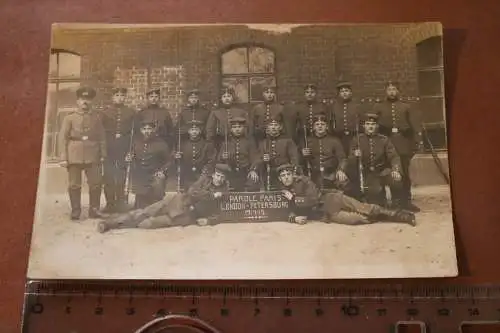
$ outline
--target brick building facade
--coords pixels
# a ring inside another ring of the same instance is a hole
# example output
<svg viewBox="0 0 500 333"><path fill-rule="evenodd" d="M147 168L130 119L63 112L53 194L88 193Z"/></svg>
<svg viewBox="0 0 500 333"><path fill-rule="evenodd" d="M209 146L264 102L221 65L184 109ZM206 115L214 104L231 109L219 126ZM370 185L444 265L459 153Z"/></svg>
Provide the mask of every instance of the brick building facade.
<svg viewBox="0 0 500 333"><path fill-rule="evenodd" d="M64 78L63 68L55 70L53 66L62 66L56 61L51 63L51 81L55 87L49 89L48 132L56 135L62 110L69 110L74 100L72 93L81 82L98 88L98 105L110 102L110 89L115 84L125 85L132 91L128 103L141 108L146 89L152 86L159 86L162 90L162 103L173 111L182 104L184 90L197 87L201 92L202 101L210 103L217 101L224 77L224 55L234 49L266 50L269 63L265 73L239 73L235 80L250 86L267 75L269 79L275 80L279 99L284 102L301 100L304 86L308 83L318 84L320 98L334 98L336 83L342 79L352 81L355 98L374 98L383 96L384 84L387 80L399 80L404 96L421 96L420 107L432 141L437 148L446 148L445 134L443 92L442 33L441 26L436 23L410 24L376 25L316 25L295 27L286 32L258 29L243 25L182 26L163 28L67 29L55 27L52 39L52 51L54 55L70 54L78 62L73 80ZM48 144L48 154L55 154L55 140L53 144ZM260 94L251 90L248 95L255 96ZM66 84L69 92L60 88Z"/></svg>

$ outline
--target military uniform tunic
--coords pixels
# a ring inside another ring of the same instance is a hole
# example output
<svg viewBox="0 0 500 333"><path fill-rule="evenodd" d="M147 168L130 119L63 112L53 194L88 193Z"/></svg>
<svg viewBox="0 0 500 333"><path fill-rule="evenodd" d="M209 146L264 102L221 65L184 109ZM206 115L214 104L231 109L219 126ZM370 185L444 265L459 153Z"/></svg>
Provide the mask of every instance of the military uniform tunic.
<svg viewBox="0 0 500 333"><path fill-rule="evenodd" d="M359 128L360 106L356 103L351 100L349 101L345 101L341 99L337 99L334 104L333 109L334 118L333 123L333 129L334 135L338 137L341 141L345 151L347 152L350 147L351 141L356 134Z"/></svg>
<svg viewBox="0 0 500 333"><path fill-rule="evenodd" d="M269 138L269 137L263 140L259 143L257 164L263 177L266 181L266 188L272 189L278 183L276 168L281 165L289 163L295 166L299 167L300 160L297 146L291 138L280 136L279 137ZM270 161L268 162L263 161L263 154L270 154ZM270 173L267 172L267 165L269 165ZM269 176L269 185L267 182Z"/></svg>
<svg viewBox="0 0 500 333"><path fill-rule="evenodd" d="M201 138L197 140L185 140L181 142L181 150L182 156L180 161L181 165L181 187L187 190L199 177L201 173L207 173L213 167L216 157L216 151L213 143Z"/></svg>
<svg viewBox="0 0 500 333"><path fill-rule="evenodd" d="M394 197L401 195L401 183L393 180L391 174L392 171L401 172L401 161L394 146L389 138L383 135L376 133L372 135L367 135L363 133L359 135L359 148L361 152L361 158L366 190L369 203L384 204L381 200L385 200L382 193L384 185L389 185ZM358 158L353 154L358 147L357 141L353 139L349 159L351 167L357 167Z"/></svg>
<svg viewBox="0 0 500 333"><path fill-rule="evenodd" d="M158 179L155 175L156 172L162 172L166 175L170 162L170 150L168 144L160 138L154 136L148 139L140 137L134 141L133 150L133 158L131 171L132 189L136 196L136 206L143 207L148 205L163 198L165 190L165 180Z"/></svg>
<svg viewBox="0 0 500 333"><path fill-rule="evenodd" d="M323 188L332 188L341 185L335 183L336 172L340 170L345 171L347 164L346 155L339 139L330 135L326 135L322 137L315 136L308 138L308 146L311 150L311 155L307 157L304 156L305 162L309 161L312 171L311 177L318 187ZM307 168L307 163L303 166Z"/></svg>
<svg viewBox="0 0 500 333"><path fill-rule="evenodd" d="M102 114L102 121L106 135L107 157L104 163L104 188L107 204L114 204L116 200L124 200L124 189L127 165L124 158L131 148L131 139L132 129L134 125L135 111L123 105L112 105L105 109Z"/></svg>
<svg viewBox="0 0 500 333"><path fill-rule="evenodd" d="M231 135L228 139L228 144L222 143L221 147L217 155L217 161L220 163L228 164L232 170L228 175L230 187L235 191L255 190L259 190L259 185L252 182L248 179L248 173L251 171L257 171L258 152L254 141L246 137L235 137ZM228 152L229 157L226 161L222 156L224 152Z"/></svg>
<svg viewBox="0 0 500 333"><path fill-rule="evenodd" d="M226 108L221 108L213 110L210 114L207 121L206 130L206 136L208 140L212 141L216 141L216 146L220 145L221 141L224 141L226 132L227 129L229 135L230 124L229 120L234 117L242 117L246 119L246 123L249 124L249 118L248 114L245 110L231 106L232 107ZM247 135L249 132L247 128Z"/></svg>
<svg viewBox="0 0 500 333"><path fill-rule="evenodd" d="M284 124L283 131L284 136L291 137L295 131L293 120L294 119L293 115L287 113L284 105L276 103L262 103L255 106L250 113L250 120L249 129L256 140L258 142L265 138L266 134L266 127L269 122L274 119L279 119Z"/></svg>
<svg viewBox="0 0 500 333"><path fill-rule="evenodd" d="M291 212L291 216L306 216L310 218L316 217L316 209L320 201L320 193L316 185L308 177L301 175L295 177L294 181L289 187L285 186L280 182L279 188L282 190L289 190L293 195L292 200L289 200Z"/></svg>

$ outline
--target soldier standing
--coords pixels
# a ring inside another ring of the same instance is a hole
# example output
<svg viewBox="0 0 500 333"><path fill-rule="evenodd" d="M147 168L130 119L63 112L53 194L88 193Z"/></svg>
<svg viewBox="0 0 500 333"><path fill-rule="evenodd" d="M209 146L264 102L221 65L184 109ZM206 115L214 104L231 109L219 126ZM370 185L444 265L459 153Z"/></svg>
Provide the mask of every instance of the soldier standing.
<svg viewBox="0 0 500 333"><path fill-rule="evenodd" d="M170 114L168 110L160 106L160 88L155 88L147 91L147 97L148 103L147 107L139 111L136 117L136 132L140 131L140 127L143 122L152 120L154 123L156 135L163 139L167 143L170 145L173 143L175 136L173 132L173 122Z"/></svg>
<svg viewBox="0 0 500 333"><path fill-rule="evenodd" d="M260 187L258 183L259 179L256 161L258 157L254 141L245 136L246 131L246 119L243 117L232 117L230 120L230 134L228 140L221 145L218 155L217 161L229 165L232 171L229 174L229 181L232 190L240 192L243 191L258 191Z"/></svg>
<svg viewBox="0 0 500 333"><path fill-rule="evenodd" d="M408 209L414 211L419 211L419 208L412 204L411 183L409 172L410 163L417 149L422 150L423 145L422 134L422 126L419 110L411 108L409 104L402 102L399 97L399 84L395 82L388 82L386 85L386 99L380 103L375 105L374 112L379 115L380 133L389 137L394 145L401 160L402 185L403 187L400 199L403 206Z"/></svg>
<svg viewBox="0 0 500 333"><path fill-rule="evenodd" d="M299 165L299 154L297 146L291 138L282 135L283 124L283 115L278 115L277 117L270 120L266 127L266 138L259 143L258 152L259 160L258 158L257 163L260 167L261 173L266 176L264 177L267 190L272 190L277 184L278 179L277 178L276 168L281 165L286 163L293 164L296 168L295 172L300 172Z"/></svg>
<svg viewBox="0 0 500 333"><path fill-rule="evenodd" d="M416 225L415 217L413 213L399 210L390 210L374 204L367 204L345 195L341 192L337 191L327 192L322 196L313 182L307 176L295 176L293 170L293 166L289 164L285 164L278 168L279 177L282 195L289 201L289 206L291 210L289 217L289 223L305 224L309 220L322 220L328 223L334 223L351 225L370 224L377 222L396 222L408 224L412 226Z"/></svg>
<svg viewBox="0 0 500 333"><path fill-rule="evenodd" d="M91 219L100 217L99 211L101 192L101 166L106 156L106 149L105 134L100 115L96 111L92 110L92 100L96 97L96 92L93 88L87 87L80 87L76 92L78 109L64 118L59 136L59 144L61 148L61 166L66 167L68 171L69 191L69 195L71 207L71 220L79 220L81 212L81 199L82 171L84 171L87 179L89 190L89 210L88 215Z"/></svg>
<svg viewBox="0 0 500 333"><path fill-rule="evenodd" d="M327 121L330 128L333 120L331 109L330 111L327 105L317 99L317 87L312 84L308 84L304 91L305 101L296 105L295 118L296 116L295 133L295 142L299 144L304 141L304 138L312 135L313 121L313 115L322 114L327 117Z"/></svg>
<svg viewBox="0 0 500 333"><path fill-rule="evenodd" d="M187 97L187 102L186 106L182 110L180 116L180 126L181 134L185 135L191 127L190 125L192 121L199 122L202 130L202 136L205 137L205 131L206 125L210 112L208 109L201 105L199 96L199 92L196 88L188 92Z"/></svg>
<svg viewBox="0 0 500 333"><path fill-rule="evenodd" d="M221 107L212 111L211 112L207 121L206 134L208 140L213 141L217 149L219 148L221 144L229 134L229 120L233 117L244 117L248 121L248 115L245 110L238 108L233 105L235 97L233 88L226 88L222 91L221 98Z"/></svg>
<svg viewBox="0 0 500 333"><path fill-rule="evenodd" d="M401 182L401 165L400 158L394 146L389 138L383 135L378 133L378 114L367 113L363 122L364 133L359 134L358 140L353 140L351 146L349 160L349 164L353 166L357 166L361 163L363 183L359 185L366 191L365 198L367 202L386 206L385 185L389 186L391 190L393 205L397 206L402 208L399 199L402 187Z"/></svg>
<svg viewBox="0 0 500 333"><path fill-rule="evenodd" d="M185 226L195 224L202 226L208 225L212 221L216 219L219 209L218 202L223 195L228 193L229 189L229 185L226 178L227 174L230 170L229 166L222 164L217 164L214 171L211 175L203 174L189 189L186 193L178 193L172 198L159 201L142 209L138 209L111 219L98 223L98 231L102 233L111 229L126 228L133 228L152 229L179 226Z"/></svg>
<svg viewBox="0 0 500 333"><path fill-rule="evenodd" d="M352 100L352 83L345 81L337 84L337 96L333 108L333 115L334 119L333 123L334 135L340 139L345 152L349 151L352 139L356 135L360 120L360 105Z"/></svg>
<svg viewBox="0 0 500 333"><path fill-rule="evenodd" d="M276 102L276 96L275 87L269 86L264 88L263 95L264 102L256 105L250 112L250 118L249 129L252 133L255 139L257 144L265 138L265 132L267 123L272 119L282 115L285 122L283 134L291 137L295 130L293 122L292 123L293 117L289 118L285 117L285 109L283 105Z"/></svg>
<svg viewBox="0 0 500 333"><path fill-rule="evenodd" d="M131 163L131 178L132 190L135 194L135 208L142 208L162 199L165 194L166 179L170 160L170 150L168 144L161 138L156 135L155 130L155 119L144 119L140 126L140 135L135 136L132 151L127 157L127 161Z"/></svg>
<svg viewBox="0 0 500 333"><path fill-rule="evenodd" d="M102 120L106 135L107 156L104 162L104 192L106 200L106 206L103 212L110 213L122 210L126 207L125 190L124 188L126 180L127 166L125 158L131 147L131 141L133 122L135 115L135 111L124 105L127 92L127 88L119 88L117 87L113 89L112 104L102 114Z"/></svg>
<svg viewBox="0 0 500 333"><path fill-rule="evenodd" d="M191 126L187 129L188 139L181 141L181 145L179 150L175 152L174 156L178 163L180 163L180 175L176 175L180 178L180 184L182 189L188 190L191 185L199 178L200 173L206 174L213 166L216 156L216 151L213 143L204 139L202 133L203 125L202 121L196 120L191 120L186 123L187 126Z"/></svg>
<svg viewBox="0 0 500 333"><path fill-rule="evenodd" d="M346 155L339 139L328 134L328 126L326 117L320 114L313 117L313 136L307 139L307 145L303 145L301 150L305 161L305 166L311 178L319 189L344 188L348 180L346 173L347 163Z"/></svg>

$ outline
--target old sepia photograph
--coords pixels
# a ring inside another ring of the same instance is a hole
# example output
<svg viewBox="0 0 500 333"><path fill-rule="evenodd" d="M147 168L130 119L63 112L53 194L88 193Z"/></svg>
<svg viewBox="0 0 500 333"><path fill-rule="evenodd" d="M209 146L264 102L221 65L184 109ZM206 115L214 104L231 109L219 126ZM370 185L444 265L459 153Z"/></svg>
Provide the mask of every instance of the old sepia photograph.
<svg viewBox="0 0 500 333"><path fill-rule="evenodd" d="M452 215L444 86L443 33L440 22L386 24L257 24L141 25L60 23L52 26L51 46L47 56L48 82L44 131L38 188L28 272L29 279L320 279L446 277L458 274Z"/></svg>

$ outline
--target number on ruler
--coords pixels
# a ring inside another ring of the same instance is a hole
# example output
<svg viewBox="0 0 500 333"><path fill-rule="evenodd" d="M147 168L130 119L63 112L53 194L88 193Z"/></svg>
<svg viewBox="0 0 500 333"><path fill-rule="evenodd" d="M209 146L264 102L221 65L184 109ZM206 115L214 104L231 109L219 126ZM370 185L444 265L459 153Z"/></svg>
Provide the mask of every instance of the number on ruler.
<svg viewBox="0 0 500 333"><path fill-rule="evenodd" d="M35 303L31 308L31 312L37 314L41 314L42 312L43 314L44 308L43 304L39 303Z"/></svg>
<svg viewBox="0 0 500 333"><path fill-rule="evenodd" d="M221 316L229 316L229 309L225 308L221 308L220 312Z"/></svg>
<svg viewBox="0 0 500 333"><path fill-rule="evenodd" d="M134 307L127 307L125 311L127 315L134 315L136 311Z"/></svg>
<svg viewBox="0 0 500 333"><path fill-rule="evenodd" d="M468 308L469 316L477 316L481 313L479 313L479 309L477 308L470 308L469 310Z"/></svg>
<svg viewBox="0 0 500 333"><path fill-rule="evenodd" d="M347 305L349 306L344 305L343 307L342 305L342 313L343 311L344 315L351 316L355 316L359 315L360 310L358 306L352 305Z"/></svg>
<svg viewBox="0 0 500 333"><path fill-rule="evenodd" d="M99 306L95 308L94 313L96 315L101 315L105 312L104 311L103 307Z"/></svg>

